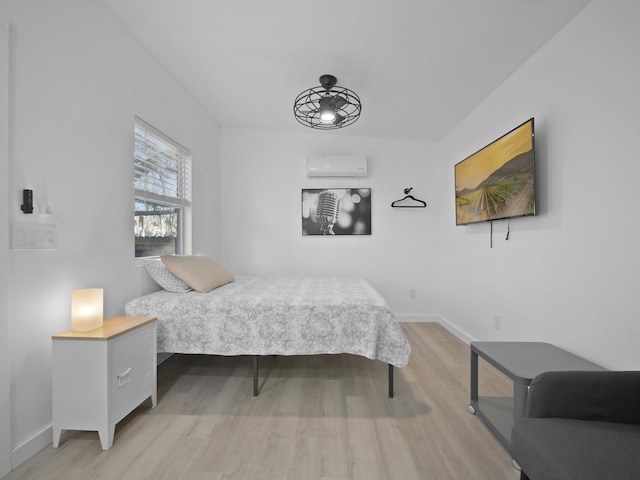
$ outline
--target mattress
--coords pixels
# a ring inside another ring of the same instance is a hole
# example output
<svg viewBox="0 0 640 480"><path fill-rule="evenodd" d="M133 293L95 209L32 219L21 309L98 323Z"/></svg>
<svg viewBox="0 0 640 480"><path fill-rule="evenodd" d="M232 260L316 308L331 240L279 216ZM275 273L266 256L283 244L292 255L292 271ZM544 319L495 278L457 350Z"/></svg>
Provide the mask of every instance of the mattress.
<svg viewBox="0 0 640 480"><path fill-rule="evenodd" d="M175 293L164 290L133 299L126 304L125 311L128 316L155 316L158 320L158 352L227 355L303 355L348 353L382 361L397 367L407 366L411 352L411 346L383 297L365 279L354 277L258 277L238 276L235 281L207 293L191 292Z"/></svg>

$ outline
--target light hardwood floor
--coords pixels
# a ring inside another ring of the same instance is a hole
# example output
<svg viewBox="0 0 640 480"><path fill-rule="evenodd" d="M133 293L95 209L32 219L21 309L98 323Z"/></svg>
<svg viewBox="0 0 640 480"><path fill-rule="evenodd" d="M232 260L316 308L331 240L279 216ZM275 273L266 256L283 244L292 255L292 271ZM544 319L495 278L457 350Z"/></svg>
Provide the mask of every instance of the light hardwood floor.
<svg viewBox="0 0 640 480"><path fill-rule="evenodd" d="M414 351L407 367L395 370L395 399L387 398L387 369L384 363L350 355L333 355L298 357L268 357L261 360L259 397L252 397L251 357L234 358L175 355L158 367L158 406L152 410L148 401L117 425L113 448L103 452L96 432L69 432L62 436L59 449L48 446L7 476L6 480L30 479L101 480L134 479L138 480L303 479L397 479L401 480L462 479L513 480L520 476L512 467L509 455L474 415L465 411L469 400L469 347L437 324L402 324ZM480 393L510 395L512 386L507 379L480 360Z"/></svg>

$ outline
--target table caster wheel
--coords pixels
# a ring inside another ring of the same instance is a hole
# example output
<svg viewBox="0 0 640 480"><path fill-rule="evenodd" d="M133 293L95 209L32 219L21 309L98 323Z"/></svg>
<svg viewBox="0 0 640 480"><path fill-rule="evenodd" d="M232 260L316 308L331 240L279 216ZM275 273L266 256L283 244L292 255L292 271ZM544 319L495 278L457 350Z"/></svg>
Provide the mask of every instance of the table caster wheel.
<svg viewBox="0 0 640 480"><path fill-rule="evenodd" d="M470 404L467 406L467 410L469 414L475 415L476 414L476 410L474 406Z"/></svg>

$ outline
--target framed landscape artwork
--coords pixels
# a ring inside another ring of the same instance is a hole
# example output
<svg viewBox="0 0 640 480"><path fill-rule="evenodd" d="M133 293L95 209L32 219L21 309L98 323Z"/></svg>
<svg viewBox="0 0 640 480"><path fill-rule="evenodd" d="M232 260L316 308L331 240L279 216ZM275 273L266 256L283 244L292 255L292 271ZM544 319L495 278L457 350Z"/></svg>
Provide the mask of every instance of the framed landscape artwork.
<svg viewBox="0 0 640 480"><path fill-rule="evenodd" d="M371 235L371 188L329 188L327 189L302 189L302 236L311 235Z"/></svg>

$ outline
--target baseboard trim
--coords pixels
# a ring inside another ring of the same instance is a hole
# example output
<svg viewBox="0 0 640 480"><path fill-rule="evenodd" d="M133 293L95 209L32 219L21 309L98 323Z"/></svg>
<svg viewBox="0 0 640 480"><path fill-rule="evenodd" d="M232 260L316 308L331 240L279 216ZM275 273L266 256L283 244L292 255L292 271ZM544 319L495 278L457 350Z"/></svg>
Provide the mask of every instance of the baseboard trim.
<svg viewBox="0 0 640 480"><path fill-rule="evenodd" d="M466 333L438 314L395 314L396 320L401 323L437 323L443 326L447 330L466 344L469 345L474 339Z"/></svg>
<svg viewBox="0 0 640 480"><path fill-rule="evenodd" d="M396 320L401 323L438 323L440 318L436 315L428 314L394 314Z"/></svg>
<svg viewBox="0 0 640 480"><path fill-rule="evenodd" d="M41 450L52 443L53 437L52 427L49 426L22 443L12 450L11 455L11 467L13 471L16 468L26 461Z"/></svg>
<svg viewBox="0 0 640 480"><path fill-rule="evenodd" d="M465 332L454 325L444 318L438 315L434 315L438 318L438 322L451 333L465 343L465 344L470 345L471 342L475 340Z"/></svg>

